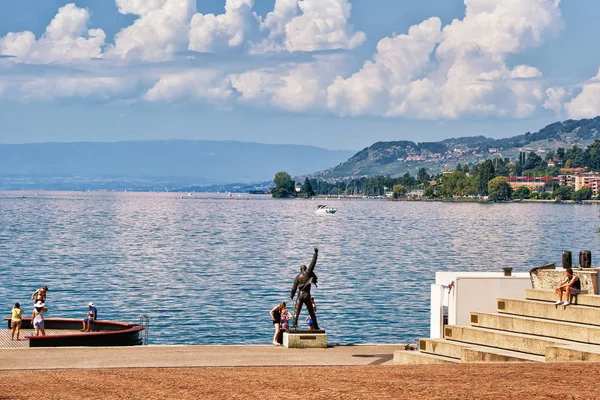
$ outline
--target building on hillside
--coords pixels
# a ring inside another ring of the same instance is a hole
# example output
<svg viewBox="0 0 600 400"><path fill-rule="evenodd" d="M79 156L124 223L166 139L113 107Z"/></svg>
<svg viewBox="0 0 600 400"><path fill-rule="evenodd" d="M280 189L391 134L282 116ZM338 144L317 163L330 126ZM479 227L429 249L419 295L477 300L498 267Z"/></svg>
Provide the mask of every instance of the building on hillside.
<svg viewBox="0 0 600 400"><path fill-rule="evenodd" d="M587 173L583 173L575 175L575 190L579 190L585 187L589 187L591 190L593 195L596 196L598 195L598 188L600 185L600 173L592 172Z"/></svg>
<svg viewBox="0 0 600 400"><path fill-rule="evenodd" d="M560 168L560 174L576 174L583 173L587 172L587 168L585 167L581 168Z"/></svg>
<svg viewBox="0 0 600 400"><path fill-rule="evenodd" d="M566 185L574 187L575 190L579 190L585 187L589 187L591 190L593 195L597 196L599 192L600 182L600 173L596 172L583 172L585 173L567 174L563 175L559 175L558 179L561 186L566 186Z"/></svg>
<svg viewBox="0 0 600 400"><path fill-rule="evenodd" d="M571 174L566 174L558 176L560 186L570 186L575 187L575 182L576 176Z"/></svg>
<svg viewBox="0 0 600 400"><path fill-rule="evenodd" d="M555 177L530 177L519 176L515 177L507 177L507 180L510 186L514 189L521 187L526 187L532 190L538 190L546 188L551 187L553 183L559 183L559 178Z"/></svg>
<svg viewBox="0 0 600 400"><path fill-rule="evenodd" d="M411 190L411 191L407 193L407 197L411 198L412 197L417 197L419 198L423 196L424 192L424 190L422 189L414 189L416 190Z"/></svg>

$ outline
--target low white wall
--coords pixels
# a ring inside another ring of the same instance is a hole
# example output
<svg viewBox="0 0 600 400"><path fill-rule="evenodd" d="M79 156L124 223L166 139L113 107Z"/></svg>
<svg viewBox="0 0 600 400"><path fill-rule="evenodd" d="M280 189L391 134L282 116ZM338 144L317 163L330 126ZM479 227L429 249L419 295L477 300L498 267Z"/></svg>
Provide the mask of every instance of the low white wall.
<svg viewBox="0 0 600 400"><path fill-rule="evenodd" d="M503 276L503 273L445 272L437 272L436 277L436 284L431 285L430 337L435 338L443 338L443 307L448 306L448 325L470 326L470 313L476 311L493 313L497 312L497 298L525 299L525 290L532 287L530 278L528 273L516 273L511 276Z"/></svg>
<svg viewBox="0 0 600 400"><path fill-rule="evenodd" d="M531 281L529 277L524 278L513 276L515 277L475 278L457 278L455 282L455 295L449 299L448 316L448 323L452 325L470 325L470 313L474 311L494 313L497 312L497 298L525 299L525 290L531 288Z"/></svg>

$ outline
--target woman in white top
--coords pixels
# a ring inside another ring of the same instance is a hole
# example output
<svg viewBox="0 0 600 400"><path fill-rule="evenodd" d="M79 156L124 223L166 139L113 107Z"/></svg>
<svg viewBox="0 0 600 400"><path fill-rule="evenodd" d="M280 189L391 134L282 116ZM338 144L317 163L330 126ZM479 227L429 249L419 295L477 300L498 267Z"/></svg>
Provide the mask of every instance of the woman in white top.
<svg viewBox="0 0 600 400"><path fill-rule="evenodd" d="M34 332L34 336L39 336L40 332L42 336L45 336L44 321L44 313L48 311L45 307L44 302L38 301L35 305L32 315L32 323L35 330Z"/></svg>

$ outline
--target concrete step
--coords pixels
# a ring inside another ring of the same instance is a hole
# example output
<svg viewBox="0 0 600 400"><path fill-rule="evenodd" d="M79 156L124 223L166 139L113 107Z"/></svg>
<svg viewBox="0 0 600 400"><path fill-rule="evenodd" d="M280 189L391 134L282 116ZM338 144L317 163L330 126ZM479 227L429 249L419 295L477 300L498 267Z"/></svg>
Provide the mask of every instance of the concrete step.
<svg viewBox="0 0 600 400"><path fill-rule="evenodd" d="M530 300L534 300L550 302L554 303L557 299L557 295L554 291L550 290L526 289L526 298ZM573 298L574 304L584 306L596 307L600 307L600 295L597 295L581 293Z"/></svg>
<svg viewBox="0 0 600 400"><path fill-rule="evenodd" d="M544 362L545 358L542 356L523 353L499 349L494 349L482 346L473 346L471 347L464 347L462 355L461 362L466 363L504 362Z"/></svg>
<svg viewBox="0 0 600 400"><path fill-rule="evenodd" d="M579 342L593 344L600 344L600 327L575 323L566 322L504 314L496 314L476 312L471 312L471 326L512 332L533 335Z"/></svg>
<svg viewBox="0 0 600 400"><path fill-rule="evenodd" d="M544 361L544 357L500 349L458 342L442 339L431 339L420 339L419 344L419 350L423 353L453 358L465 362L511 362Z"/></svg>
<svg viewBox="0 0 600 400"><path fill-rule="evenodd" d="M592 349L588 348L583 348L575 346L549 346L546 351L546 362L573 362L577 361L590 362L600 362L600 347Z"/></svg>
<svg viewBox="0 0 600 400"><path fill-rule="evenodd" d="M395 365L416 364L438 364L457 363L461 360L446 357L428 354L417 351L404 350L394 351L394 357L393 362Z"/></svg>
<svg viewBox="0 0 600 400"><path fill-rule="evenodd" d="M444 333L445 339L470 344L479 345L537 355L544 356L548 347L555 346L568 346L569 342L563 340L546 338L484 328L456 326L449 325L444 328Z"/></svg>
<svg viewBox="0 0 600 400"><path fill-rule="evenodd" d="M517 315L528 317L542 318L560 321L600 326L600 310L593 307L589 307L576 305L562 306L555 306L554 304L544 301L505 299L501 298L497 300L498 313Z"/></svg>
<svg viewBox="0 0 600 400"><path fill-rule="evenodd" d="M421 338L419 341L419 352L442 356L453 358L459 360L461 359L462 351L465 345L462 343L450 341L443 339Z"/></svg>

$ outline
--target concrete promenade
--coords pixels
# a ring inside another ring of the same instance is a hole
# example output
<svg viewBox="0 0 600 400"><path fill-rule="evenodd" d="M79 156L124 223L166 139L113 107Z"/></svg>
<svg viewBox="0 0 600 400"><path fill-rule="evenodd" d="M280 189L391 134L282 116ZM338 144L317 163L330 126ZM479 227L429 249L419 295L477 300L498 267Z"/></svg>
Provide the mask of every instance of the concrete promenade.
<svg viewBox="0 0 600 400"><path fill-rule="evenodd" d="M37 348L0 349L0 370L88 369L121 368L223 367L293 366L346 366L393 365L393 351L403 349L405 345L371 345L337 346L324 349L290 349L278 346L222 345L224 346L160 346Z"/></svg>

